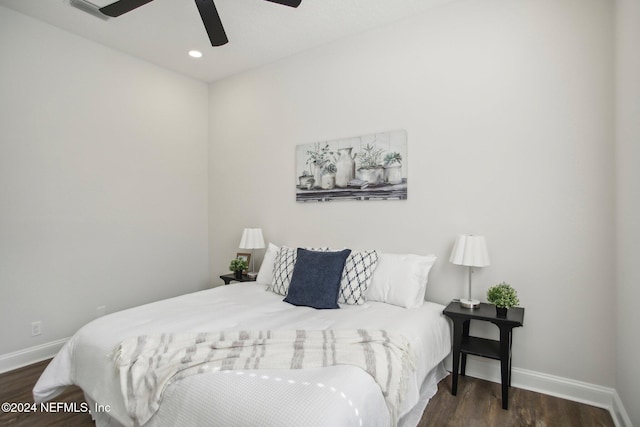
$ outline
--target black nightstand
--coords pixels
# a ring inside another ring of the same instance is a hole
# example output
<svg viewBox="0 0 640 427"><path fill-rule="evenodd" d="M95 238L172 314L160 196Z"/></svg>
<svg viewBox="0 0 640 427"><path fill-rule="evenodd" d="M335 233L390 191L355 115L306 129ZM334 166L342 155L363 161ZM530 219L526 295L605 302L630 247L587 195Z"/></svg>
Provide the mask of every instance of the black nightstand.
<svg viewBox="0 0 640 427"><path fill-rule="evenodd" d="M503 409L508 409L508 390L511 384L511 356L512 334L513 328L523 326L524 308L518 307L509 308L506 318L497 317L495 306L491 304L481 303L479 307L472 309L461 307L458 301L453 301L443 310L443 314L450 318L453 322L454 327L453 334L453 351L452 394L457 395L458 375L458 368L461 367L461 375L465 375L467 355L469 354L499 360L501 365L502 405ZM500 331L500 337L499 341L477 337L469 336L469 326L471 320L476 320L490 322L496 325ZM463 358L460 364L460 354Z"/></svg>
<svg viewBox="0 0 640 427"><path fill-rule="evenodd" d="M220 275L220 278L224 281L225 285L229 285L231 281L243 282L247 282L256 281L257 276L251 277L247 275L243 275L240 279L236 278L235 274L233 273L228 273L230 274Z"/></svg>

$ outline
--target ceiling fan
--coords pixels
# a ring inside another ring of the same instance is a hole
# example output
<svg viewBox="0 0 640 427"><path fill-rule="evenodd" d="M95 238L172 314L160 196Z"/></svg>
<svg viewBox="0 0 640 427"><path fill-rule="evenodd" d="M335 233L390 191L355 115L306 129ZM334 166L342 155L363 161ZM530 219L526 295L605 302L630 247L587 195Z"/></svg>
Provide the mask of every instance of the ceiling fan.
<svg viewBox="0 0 640 427"><path fill-rule="evenodd" d="M213 0L195 0L198 9L212 46L221 46L229 42ZM71 5L97 16L102 17L117 17L131 11L154 0L119 0L111 4L98 8L93 4L86 0L70 0ZM302 0L264 0L271 2L295 8L299 6Z"/></svg>

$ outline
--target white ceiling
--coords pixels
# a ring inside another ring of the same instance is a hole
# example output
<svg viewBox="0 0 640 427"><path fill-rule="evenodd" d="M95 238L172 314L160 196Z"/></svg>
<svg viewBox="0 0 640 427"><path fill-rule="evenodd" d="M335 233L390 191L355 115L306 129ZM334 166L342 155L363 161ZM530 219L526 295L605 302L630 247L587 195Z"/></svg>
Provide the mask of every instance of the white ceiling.
<svg viewBox="0 0 640 427"><path fill-rule="evenodd" d="M205 82L209 82L275 61L316 46L420 13L451 0L303 0L297 9L261 0L214 0L230 42L222 47L211 47L194 0L156 0L119 17L104 21L70 6L69 0L0 0L0 4L94 41ZM193 49L202 51L203 57L195 60L186 54ZM90 0L99 7L113 2L113 0Z"/></svg>

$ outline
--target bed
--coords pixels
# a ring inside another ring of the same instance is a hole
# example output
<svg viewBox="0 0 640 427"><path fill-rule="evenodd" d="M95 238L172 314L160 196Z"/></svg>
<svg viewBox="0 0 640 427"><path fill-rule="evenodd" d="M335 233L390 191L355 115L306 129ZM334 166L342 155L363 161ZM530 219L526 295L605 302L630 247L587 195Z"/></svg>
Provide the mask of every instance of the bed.
<svg viewBox="0 0 640 427"><path fill-rule="evenodd" d="M400 334L408 340L411 350L413 367L406 381L406 389L393 420L380 387L369 374L359 367L341 364L319 368L291 369L235 369L201 373L170 382L163 391L161 405L144 426L190 426L209 425L232 426L364 426L417 425L429 399L437 391L437 383L447 375L442 362L451 350L450 325L442 315L443 305L427 301L410 308L379 301L367 300L359 304L340 304L340 309L324 310L290 304L272 290L272 284L260 280L228 285L152 303L101 317L81 328L65 345L49 365L34 388L35 402L52 400L70 384L76 384L83 390L97 426L136 426L125 406L119 374L114 367L114 352L125 338L143 335L193 333L207 331L272 331L384 330ZM267 282L272 282L273 272L269 271ZM384 278L382 267L379 278Z"/></svg>

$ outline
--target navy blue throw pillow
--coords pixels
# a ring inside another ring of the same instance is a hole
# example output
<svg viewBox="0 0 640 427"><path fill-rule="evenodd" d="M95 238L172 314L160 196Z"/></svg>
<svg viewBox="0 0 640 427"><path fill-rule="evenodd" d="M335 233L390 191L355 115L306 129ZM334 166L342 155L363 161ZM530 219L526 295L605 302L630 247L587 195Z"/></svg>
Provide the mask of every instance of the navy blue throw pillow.
<svg viewBox="0 0 640 427"><path fill-rule="evenodd" d="M343 269L345 262L352 250L348 249L337 252L318 252L298 248L296 261L287 295L284 301L297 306L306 306L318 309L334 309L339 308L337 303Z"/></svg>

